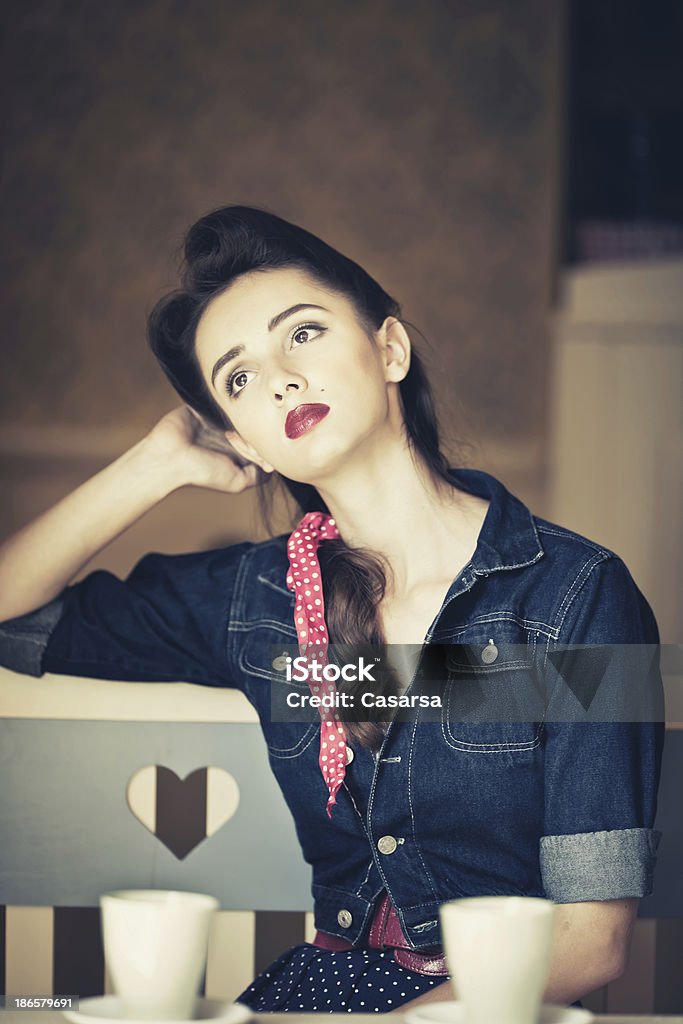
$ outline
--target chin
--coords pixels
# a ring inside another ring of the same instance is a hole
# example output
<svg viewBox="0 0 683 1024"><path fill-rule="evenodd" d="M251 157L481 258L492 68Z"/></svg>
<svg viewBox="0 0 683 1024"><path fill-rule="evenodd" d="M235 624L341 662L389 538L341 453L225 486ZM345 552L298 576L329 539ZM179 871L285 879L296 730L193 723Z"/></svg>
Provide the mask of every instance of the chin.
<svg viewBox="0 0 683 1024"><path fill-rule="evenodd" d="M347 468L350 463L365 447L367 440L377 436L376 424L355 423L352 427L346 426L318 433L314 431L293 442L301 448L288 451L286 460L282 459L273 464L280 475L295 482L315 486Z"/></svg>
<svg viewBox="0 0 683 1024"><path fill-rule="evenodd" d="M331 452L302 453L301 460L289 461L286 466L276 467L280 475L295 482L313 486L337 472L343 466L349 455L348 450Z"/></svg>

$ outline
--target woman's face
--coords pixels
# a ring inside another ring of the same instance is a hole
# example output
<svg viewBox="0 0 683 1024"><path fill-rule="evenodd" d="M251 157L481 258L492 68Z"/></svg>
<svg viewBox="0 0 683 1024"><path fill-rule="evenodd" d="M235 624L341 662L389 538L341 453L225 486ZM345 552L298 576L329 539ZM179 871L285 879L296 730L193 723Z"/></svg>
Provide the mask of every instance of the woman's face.
<svg viewBox="0 0 683 1024"><path fill-rule="evenodd" d="M236 433L227 433L237 449L268 471L274 469L291 479L309 483L322 481L351 459L368 457L402 432L398 384L408 371L410 345L404 329L396 318L390 318L370 337L359 322L353 304L345 297L327 289L302 270L280 269L244 274L208 305L196 331L196 352L201 371L212 396L229 417Z"/></svg>

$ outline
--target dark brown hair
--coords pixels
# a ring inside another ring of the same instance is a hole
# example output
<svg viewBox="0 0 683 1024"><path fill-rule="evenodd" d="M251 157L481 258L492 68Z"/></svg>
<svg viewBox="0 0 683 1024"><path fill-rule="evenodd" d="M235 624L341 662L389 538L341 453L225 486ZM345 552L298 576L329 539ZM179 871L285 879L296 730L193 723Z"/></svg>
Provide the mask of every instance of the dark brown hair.
<svg viewBox="0 0 683 1024"><path fill-rule="evenodd" d="M242 206L227 206L202 217L186 234L180 289L162 298L149 316L148 342L166 375L183 400L214 425L226 430L231 424L210 393L201 374L195 352L195 332L207 304L243 274L287 267L305 271L326 288L348 297L369 337L390 316L401 319L401 307L363 268L309 232L265 210ZM332 645L385 645L377 609L386 589L388 567L376 552L348 547L342 540L326 541L319 548L328 629ZM431 389L418 354L413 349L409 372L399 386L406 434L412 453L435 481L450 481L447 462L440 449L437 420ZM380 721L353 721L342 707L338 710L348 737L375 750L381 745L385 729ZM282 477L282 481L302 512L329 511L315 487ZM385 693L396 691L396 680L387 674L382 685ZM351 693L362 684L347 683L339 687Z"/></svg>

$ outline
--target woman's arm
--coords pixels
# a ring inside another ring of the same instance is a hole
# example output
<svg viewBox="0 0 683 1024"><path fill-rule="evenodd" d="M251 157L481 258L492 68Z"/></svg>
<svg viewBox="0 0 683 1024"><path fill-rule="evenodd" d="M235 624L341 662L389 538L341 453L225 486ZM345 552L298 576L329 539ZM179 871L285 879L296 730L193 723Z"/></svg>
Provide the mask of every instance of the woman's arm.
<svg viewBox="0 0 683 1024"><path fill-rule="evenodd" d="M190 484L233 493L237 493L257 483L259 472L254 465L239 465L220 431L210 429L185 405L170 412L135 446L6 541L0 548L0 622L32 611L56 597L93 556L175 489Z"/></svg>
<svg viewBox="0 0 683 1024"><path fill-rule="evenodd" d="M551 956L550 974L542 1002L552 1004L569 1004L596 989L618 978L625 970L639 899L624 899L608 901L595 901L556 905L556 919ZM455 999L453 985L449 980L392 1012L401 1013L410 1008L429 1002L440 1002Z"/></svg>

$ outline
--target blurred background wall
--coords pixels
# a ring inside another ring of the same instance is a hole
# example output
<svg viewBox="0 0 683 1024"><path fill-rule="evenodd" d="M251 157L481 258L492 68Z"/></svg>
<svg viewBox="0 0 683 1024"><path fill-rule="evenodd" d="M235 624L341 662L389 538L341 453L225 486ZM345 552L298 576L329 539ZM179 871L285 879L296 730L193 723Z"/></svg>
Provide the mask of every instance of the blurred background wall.
<svg viewBox="0 0 683 1024"><path fill-rule="evenodd" d="M13 1L5 6L3 75L5 156L0 228L2 232L3 368L0 413L5 498L0 529L6 533L133 442L177 401L145 347L145 314L174 279L175 255L185 230L201 213L233 201L265 207L308 228L363 264L402 304L405 317L424 333L447 436L478 447L461 449L457 458L499 472L540 505L548 418L549 318L558 218L562 4L545 0L405 3L388 0L337 3L217 0L121 0L104 6L84 0ZM256 532L252 501L187 492L177 495L104 554L99 562L122 570L151 543L170 551Z"/></svg>
<svg viewBox="0 0 683 1024"><path fill-rule="evenodd" d="M0 216L2 371L0 386L0 536L8 534L128 447L177 401L145 346L145 314L174 282L182 234L200 214L228 202L260 205L311 229L360 262L402 303L405 318L421 331L453 460L493 471L538 513L591 537L621 553L655 609L665 640L682 638L683 419L681 397L683 374L683 152L677 142L683 122L683 8L674 0L518 0L316 3L311 0L121 0L105 6L86 0L9 0L3 5L3 143ZM235 499L186 489L163 502L93 562L123 573L148 549L185 550L263 535L253 493Z"/></svg>

